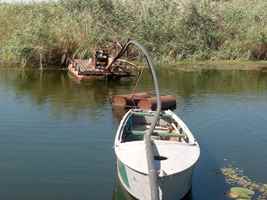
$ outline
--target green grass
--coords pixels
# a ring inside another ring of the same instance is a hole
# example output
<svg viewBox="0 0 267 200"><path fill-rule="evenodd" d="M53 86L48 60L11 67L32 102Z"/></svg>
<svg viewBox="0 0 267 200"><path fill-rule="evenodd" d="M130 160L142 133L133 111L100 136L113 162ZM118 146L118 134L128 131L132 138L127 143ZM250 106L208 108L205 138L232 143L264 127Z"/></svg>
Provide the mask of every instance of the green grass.
<svg viewBox="0 0 267 200"><path fill-rule="evenodd" d="M182 1L174 0L140 0L136 1L126 0L62 0L57 2L22 4L8 4L0 3L0 63L27 66L40 66L59 65L65 55L83 58L89 57L94 49L104 47L112 47L114 41L122 42L129 38L136 39L149 49L156 61L167 63L175 63L179 61L228 60L242 60L267 59L267 0L222 0L218 1L212 0L186 0Z"/></svg>

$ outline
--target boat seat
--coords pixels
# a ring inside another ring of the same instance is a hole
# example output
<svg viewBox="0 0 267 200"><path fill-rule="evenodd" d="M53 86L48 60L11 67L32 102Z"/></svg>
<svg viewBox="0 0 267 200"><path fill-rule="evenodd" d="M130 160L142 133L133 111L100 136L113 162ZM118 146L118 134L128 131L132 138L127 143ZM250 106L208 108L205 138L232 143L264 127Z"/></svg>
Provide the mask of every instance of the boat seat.
<svg viewBox="0 0 267 200"><path fill-rule="evenodd" d="M134 141L143 140L144 136L144 131L132 130L130 132L126 137L124 141Z"/></svg>
<svg viewBox="0 0 267 200"><path fill-rule="evenodd" d="M130 132L134 135L144 135L145 132L140 130L133 130Z"/></svg>
<svg viewBox="0 0 267 200"><path fill-rule="evenodd" d="M138 130L131 130L128 136L126 137L127 141L132 140L143 140L143 139L145 132L146 131ZM171 137L176 137L181 138L185 136L182 134L178 134L174 132L164 131L160 130L156 130L151 134L154 136Z"/></svg>
<svg viewBox="0 0 267 200"><path fill-rule="evenodd" d="M146 132L149 128L148 125L144 125L144 124L142 125L136 125L133 127L128 129L128 133L124 141L126 142L133 141L139 141L144 139L145 130ZM156 128L152 134L152 136L160 138L161 137L165 137L169 138L170 137L174 137L178 139L179 140L186 138L187 137L183 134L178 133L174 130L171 131L171 132L167 129L162 129L158 128L158 129Z"/></svg>

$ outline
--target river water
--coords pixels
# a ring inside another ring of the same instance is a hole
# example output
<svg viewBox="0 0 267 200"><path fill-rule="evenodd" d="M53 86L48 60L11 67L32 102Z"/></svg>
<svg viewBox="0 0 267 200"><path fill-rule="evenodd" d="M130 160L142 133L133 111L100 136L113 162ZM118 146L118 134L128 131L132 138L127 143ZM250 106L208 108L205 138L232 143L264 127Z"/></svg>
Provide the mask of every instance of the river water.
<svg viewBox="0 0 267 200"><path fill-rule="evenodd" d="M112 146L119 118L119 114L113 111L109 99L111 95L117 94L128 93L133 89L134 81L123 80L115 82L107 81L90 81L79 83L68 76L67 71L53 70L42 71L32 70L1 69L0 74L0 199L11 200L89 200L130 199L116 182L115 158ZM228 198L225 194L232 185L227 184L220 168L230 165L243 170L243 173L255 182L267 183L267 73L254 71L206 71L184 72L171 69L158 69L161 93L175 95L177 99L177 107L175 111L186 123L200 143L201 155L193 177L193 187L189 199L198 200L219 200ZM151 81L146 72L136 90L140 91L152 89Z"/></svg>

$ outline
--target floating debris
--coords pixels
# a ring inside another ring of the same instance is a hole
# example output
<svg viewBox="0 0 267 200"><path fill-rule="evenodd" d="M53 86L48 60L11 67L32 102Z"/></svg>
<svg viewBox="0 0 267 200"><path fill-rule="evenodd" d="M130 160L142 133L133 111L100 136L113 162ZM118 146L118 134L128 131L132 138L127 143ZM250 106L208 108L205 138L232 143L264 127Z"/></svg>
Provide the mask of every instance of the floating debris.
<svg viewBox="0 0 267 200"><path fill-rule="evenodd" d="M228 193L228 196L233 199L242 200L249 200L253 198L253 199L260 200L266 200L267 198L267 184L257 183L249 178L248 176L243 176L243 171L237 168L233 168L232 166L227 166L229 167L222 168L221 171L224 176L225 176L226 182L230 184L231 185L235 185L235 187L232 187Z"/></svg>

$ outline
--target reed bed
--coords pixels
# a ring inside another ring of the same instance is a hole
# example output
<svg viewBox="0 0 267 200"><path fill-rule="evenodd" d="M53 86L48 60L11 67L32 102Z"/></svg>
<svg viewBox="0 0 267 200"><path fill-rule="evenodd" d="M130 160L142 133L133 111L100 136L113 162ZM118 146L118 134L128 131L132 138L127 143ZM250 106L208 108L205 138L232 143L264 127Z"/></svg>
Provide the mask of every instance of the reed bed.
<svg viewBox="0 0 267 200"><path fill-rule="evenodd" d="M182 0L138 0L134 1L128 0L58 0L60 1L21 3L11 4L0 3L0 63L24 66L40 66L61 65L69 55L81 58L90 57L93 50L103 47L111 47L117 41L122 42L129 38L133 38L144 44L159 62L172 63L183 60L267 60L267 0Z"/></svg>

